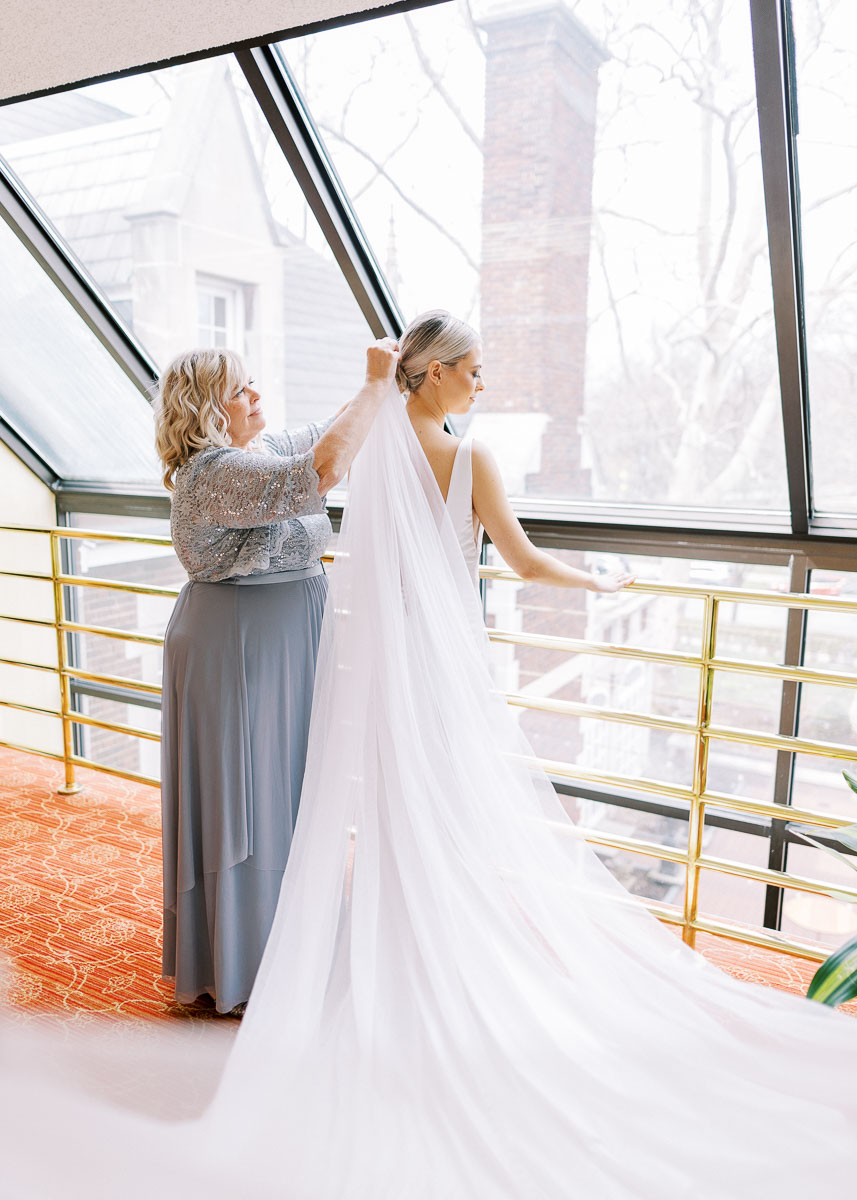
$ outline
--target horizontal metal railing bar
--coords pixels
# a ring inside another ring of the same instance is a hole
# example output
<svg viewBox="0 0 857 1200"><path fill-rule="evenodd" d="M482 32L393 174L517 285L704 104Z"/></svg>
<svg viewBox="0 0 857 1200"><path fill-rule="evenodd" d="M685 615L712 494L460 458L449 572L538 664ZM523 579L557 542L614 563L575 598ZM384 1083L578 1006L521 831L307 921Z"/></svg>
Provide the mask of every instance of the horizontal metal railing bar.
<svg viewBox="0 0 857 1200"><path fill-rule="evenodd" d="M57 673L59 669L56 665L51 665L39 663L35 663L25 660L11 659L0 657L0 665L18 667L29 670L37 670L45 672Z"/></svg>
<svg viewBox="0 0 857 1200"><path fill-rule="evenodd" d="M63 715L58 709L48 709L41 706L31 705L19 702L0 699L0 707L10 708L18 711L22 711L37 715L54 717L58 719Z"/></svg>
<svg viewBox="0 0 857 1200"><path fill-rule="evenodd" d="M824 742L786 735L755 733L751 731L722 726L711 725L701 731L706 738L793 752L842 759L848 761L857 761L857 746Z"/></svg>
<svg viewBox="0 0 857 1200"><path fill-rule="evenodd" d="M57 582L65 586L84 587L92 587L174 599L179 595L180 588L149 585L131 584L114 580L106 580L100 578L61 574L57 578Z"/></svg>
<svg viewBox="0 0 857 1200"><path fill-rule="evenodd" d="M784 680L792 680L800 682L838 686L857 686L857 674L841 672L822 671L814 668L769 664L740 660L714 658L709 665L716 671L725 671L730 673L747 674Z"/></svg>
<svg viewBox="0 0 857 1200"><path fill-rule="evenodd" d="M635 894L631 893L639 905L647 910L663 922L680 926L684 925L683 911L672 906L666 905L653 901L646 897L640 897Z"/></svg>
<svg viewBox="0 0 857 1200"><path fill-rule="evenodd" d="M161 695L162 690L160 685L120 676L107 675L86 671L76 667L64 668L61 674L70 678L105 684L144 692L155 695Z"/></svg>
<svg viewBox="0 0 857 1200"><path fill-rule="evenodd" d="M570 779L603 784L611 784L623 787L632 787L637 790L691 802L694 797L692 788L643 777L636 778L567 763L536 757L523 760L529 765L539 768L549 775L555 775L563 779Z"/></svg>
<svg viewBox="0 0 857 1200"><path fill-rule="evenodd" d="M857 887L850 888L800 875L757 867L742 863L705 855L700 855L697 860L697 865L702 868L776 886L828 896L833 899L851 902L857 900Z"/></svg>
<svg viewBox="0 0 857 1200"><path fill-rule="evenodd" d="M663 585L658 582L640 581L629 586L629 590L646 594L657 594L704 599L709 596L724 603L748 603L775 607L822 610L857 613L857 600L849 600L838 597L825 597L808 593L799 593L733 588L708 588L703 585Z"/></svg>
<svg viewBox="0 0 857 1200"><path fill-rule="evenodd" d="M65 761L62 753L53 752L28 746L2 739L0 739L0 747L14 750L26 754L31 754L52 759L61 762Z"/></svg>
<svg viewBox="0 0 857 1200"><path fill-rule="evenodd" d="M699 669L703 661L699 655L635 646L623 646L612 643L588 642L582 639L494 629L487 629L489 640L501 644L512 644L528 647L591 655L633 659Z"/></svg>
<svg viewBox="0 0 857 1200"><path fill-rule="evenodd" d="M160 733L153 730L144 729L116 722L109 722L83 714L74 710L69 710L60 715L64 716L74 724L80 724L117 733L141 738L154 741L160 741Z"/></svg>
<svg viewBox="0 0 857 1200"><path fill-rule="evenodd" d="M705 792L700 799L707 819L709 807L723 808L750 813L773 820L780 820L792 823L806 823L832 829L842 828L854 823L854 818L786 805L754 800L725 793Z"/></svg>
<svg viewBox="0 0 857 1200"><path fill-rule="evenodd" d="M99 763L78 755L72 755L71 760L75 766L97 771L157 788L161 785L158 778Z"/></svg>
<svg viewBox="0 0 857 1200"><path fill-rule="evenodd" d="M786 679L802 682L843 686L857 686L857 674L838 672L744 660L715 658L706 665L700 656L686 653L632 646L627 647L608 643L589 643L580 639L521 633L515 631L489 630L488 635L491 642L589 655L622 658L695 669L708 665L711 669L743 674L749 674L781 680Z"/></svg>
<svg viewBox="0 0 857 1200"><path fill-rule="evenodd" d="M733 588L711 588L704 585L664 583L660 581L638 581L627 586L626 592L660 595L704 600L709 596L726 603L749 603L789 608L810 609L857 613L857 600L849 600L838 597L824 597L808 593L785 593L774 591ZM485 579L525 583L515 572L507 569L488 567L479 567L480 577Z"/></svg>
<svg viewBox="0 0 857 1200"><path fill-rule="evenodd" d="M697 931L753 945L813 961L820 962L829 956L831 948L814 945L775 935L761 928L752 929L700 915L691 925Z"/></svg>
<svg viewBox="0 0 857 1200"><path fill-rule="evenodd" d="M48 573L25 572L6 569L0 569L0 576L12 578L21 578L35 581L52 583L53 579L52 575Z"/></svg>
<svg viewBox="0 0 857 1200"><path fill-rule="evenodd" d="M161 646L163 642L163 635L147 635L105 627L82 624L77 622L63 621L60 625L61 632L70 632L85 633L125 640L148 645Z"/></svg>
<svg viewBox="0 0 857 1200"><path fill-rule="evenodd" d="M518 693L504 693L505 698L510 705L538 711L543 711L592 719L599 719L690 734L698 732L696 722L674 718L660 717L650 714L644 714L590 705L582 702L559 700L548 697L539 697L523 695Z"/></svg>
<svg viewBox="0 0 857 1200"><path fill-rule="evenodd" d="M625 850L650 857L672 861L686 865L688 856L686 852L671 846L609 831L602 831L592 827L562 825L551 820L550 825L565 834L581 837L589 843L595 843L607 847Z"/></svg>
<svg viewBox="0 0 857 1200"><path fill-rule="evenodd" d="M527 709L635 725L650 728L659 728L691 735L696 734L698 728L695 722L587 705L581 702L560 700L507 693L506 698L510 704ZM723 726L710 725L701 729L702 736L711 739L731 741L742 744L843 759L847 761L857 761L857 747L775 734L767 734Z"/></svg>
<svg viewBox="0 0 857 1200"><path fill-rule="evenodd" d="M7 621L54 629L56 628L54 619L48 620L38 618L21 616L6 614L0 614L0 621Z"/></svg>
<svg viewBox="0 0 857 1200"><path fill-rule="evenodd" d="M132 543L137 544L153 545L169 549L173 547L172 538L168 535L127 534L97 530L62 527L54 530L55 535L63 539L77 539Z"/></svg>
<svg viewBox="0 0 857 1200"><path fill-rule="evenodd" d="M167 535L156 535L134 534L68 527L57 527L1 525L0 532L51 535L64 539L78 539L150 544L171 548L173 540Z"/></svg>

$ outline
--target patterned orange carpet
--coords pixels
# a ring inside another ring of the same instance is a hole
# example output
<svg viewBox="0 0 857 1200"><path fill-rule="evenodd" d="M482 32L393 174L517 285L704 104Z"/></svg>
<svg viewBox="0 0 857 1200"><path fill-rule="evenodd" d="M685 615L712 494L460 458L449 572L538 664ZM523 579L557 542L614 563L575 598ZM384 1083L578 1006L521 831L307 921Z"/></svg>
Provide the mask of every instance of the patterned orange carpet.
<svg viewBox="0 0 857 1200"><path fill-rule="evenodd" d="M190 1007L174 1004L171 986L160 979L161 882L158 791L95 772L79 771L80 793L64 797L55 791L63 782L62 766L54 761L0 748L0 949L8 959L7 1002L21 1011L61 1012L78 1017L96 1013L149 1019L214 1017L213 1005L204 1001ZM735 976L804 994L814 969L812 963L703 934L699 947L707 957ZM857 1017L857 1001L843 1008Z"/></svg>

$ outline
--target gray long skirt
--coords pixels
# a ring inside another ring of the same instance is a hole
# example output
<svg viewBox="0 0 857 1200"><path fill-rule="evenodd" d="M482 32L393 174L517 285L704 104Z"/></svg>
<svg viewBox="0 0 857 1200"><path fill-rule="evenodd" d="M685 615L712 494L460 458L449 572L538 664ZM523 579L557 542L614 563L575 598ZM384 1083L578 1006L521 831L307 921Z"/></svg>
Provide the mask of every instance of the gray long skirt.
<svg viewBox="0 0 857 1200"><path fill-rule="evenodd" d="M163 977L174 978L176 999L186 1004L206 992L215 998L218 1011L226 1012L249 996L272 923L294 829L304 770L315 666L327 584L324 574L312 577L250 585L190 582L181 592L165 634L162 721L162 802L164 881Z"/></svg>

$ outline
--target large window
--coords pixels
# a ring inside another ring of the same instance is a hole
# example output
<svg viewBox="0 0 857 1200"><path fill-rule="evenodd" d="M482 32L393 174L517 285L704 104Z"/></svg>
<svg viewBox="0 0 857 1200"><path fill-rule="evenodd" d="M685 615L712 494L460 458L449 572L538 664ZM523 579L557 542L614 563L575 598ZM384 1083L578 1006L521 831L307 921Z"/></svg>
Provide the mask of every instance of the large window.
<svg viewBox="0 0 857 1200"><path fill-rule="evenodd" d="M492 444L514 495L703 506L721 509L785 510L787 499L748 9L741 0L723 0L715 12L677 0L587 0L570 8L483 6L476 22L470 5L462 1L286 42L281 47L406 314L442 305L481 327L487 388L472 419L475 434Z"/></svg>

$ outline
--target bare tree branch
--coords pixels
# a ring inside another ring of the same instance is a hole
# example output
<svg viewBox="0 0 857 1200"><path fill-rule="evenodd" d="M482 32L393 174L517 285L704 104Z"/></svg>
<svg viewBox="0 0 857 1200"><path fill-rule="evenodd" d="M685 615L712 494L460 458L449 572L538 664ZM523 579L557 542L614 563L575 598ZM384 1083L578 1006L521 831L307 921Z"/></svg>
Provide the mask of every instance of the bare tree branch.
<svg viewBox="0 0 857 1200"><path fill-rule="evenodd" d="M454 99L448 91L442 79L429 60L411 16L406 13L404 19L419 62L425 74L432 84L434 89L450 110L456 119L462 130L470 139L481 153L483 145L482 140L476 133Z"/></svg>
<svg viewBox="0 0 857 1200"><path fill-rule="evenodd" d="M319 127L323 132L345 144L366 161L370 163L380 177L384 179L414 212L425 220L456 248L470 267L475 271L479 271L479 265L461 241L457 238L436 218L405 192L393 176L366 151L333 128L319 123Z"/></svg>

